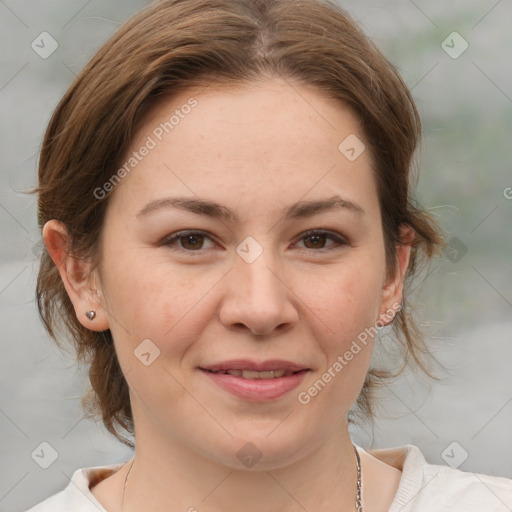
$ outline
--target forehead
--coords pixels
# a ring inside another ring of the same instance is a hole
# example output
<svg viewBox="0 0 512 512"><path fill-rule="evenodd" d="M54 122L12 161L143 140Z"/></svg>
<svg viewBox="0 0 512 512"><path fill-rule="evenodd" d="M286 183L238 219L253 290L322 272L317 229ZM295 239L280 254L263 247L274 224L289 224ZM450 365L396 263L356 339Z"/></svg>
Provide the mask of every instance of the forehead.
<svg viewBox="0 0 512 512"><path fill-rule="evenodd" d="M159 139L172 134L168 139L175 138L182 132L187 132L187 125L194 124L194 130L198 131L197 121L203 124L205 129L201 130L201 138L213 139L227 132L237 131L237 138L257 136L246 141L255 144L263 139L272 140L277 131L282 139L292 141L294 137L307 135L313 142L322 139L328 144L333 141L325 139L326 133L335 132L334 142L343 134L356 133L362 138L358 117L347 106L314 87L289 79L274 77L255 81L226 84L207 84L187 88L162 99L153 106L138 132L139 137L151 132ZM158 128L162 121L168 121L173 126L162 132ZM214 122L215 130L205 128L212 128ZM188 123L181 122L188 118ZM250 144L245 149L250 150Z"/></svg>
<svg viewBox="0 0 512 512"><path fill-rule="evenodd" d="M310 192L330 191L359 196L372 192L373 174L369 151L363 150L363 138L357 117L344 105L311 87L278 78L227 86L199 86L188 88L155 104L138 130L123 161L135 164L115 195L125 196L132 190L137 190L137 196L155 199L166 191L205 197L214 195L227 201L236 193L251 197L266 195L267 202L273 199L281 204L287 195L295 202ZM361 154L355 159L347 158L345 140Z"/></svg>

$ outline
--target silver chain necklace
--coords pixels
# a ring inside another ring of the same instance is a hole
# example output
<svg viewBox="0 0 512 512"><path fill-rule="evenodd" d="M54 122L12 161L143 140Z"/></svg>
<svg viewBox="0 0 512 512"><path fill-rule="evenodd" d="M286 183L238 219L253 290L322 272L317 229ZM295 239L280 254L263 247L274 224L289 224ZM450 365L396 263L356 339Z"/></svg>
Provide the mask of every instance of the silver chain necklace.
<svg viewBox="0 0 512 512"><path fill-rule="evenodd" d="M362 487L361 476L361 472L360 459L359 454L355 446L354 445L355 456L356 454L357 474L357 485L355 505L356 505L357 512L363 512L361 499Z"/></svg>
<svg viewBox="0 0 512 512"><path fill-rule="evenodd" d="M357 486L355 504L357 512L363 512L361 498L362 489L361 474L361 470L360 459L359 454L356 447L353 445L356 457L357 473ZM124 500L126 488L127 481L134 463L134 458L129 470L125 479L123 490L122 501L122 508L124 504Z"/></svg>

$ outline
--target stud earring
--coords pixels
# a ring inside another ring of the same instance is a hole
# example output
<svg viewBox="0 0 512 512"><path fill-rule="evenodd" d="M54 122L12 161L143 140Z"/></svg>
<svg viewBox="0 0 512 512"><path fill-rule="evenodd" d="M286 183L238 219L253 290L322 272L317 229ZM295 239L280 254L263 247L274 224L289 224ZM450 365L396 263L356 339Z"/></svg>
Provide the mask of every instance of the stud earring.
<svg viewBox="0 0 512 512"><path fill-rule="evenodd" d="M96 317L96 312L91 310L92 311L87 311L85 314L87 318L91 321Z"/></svg>

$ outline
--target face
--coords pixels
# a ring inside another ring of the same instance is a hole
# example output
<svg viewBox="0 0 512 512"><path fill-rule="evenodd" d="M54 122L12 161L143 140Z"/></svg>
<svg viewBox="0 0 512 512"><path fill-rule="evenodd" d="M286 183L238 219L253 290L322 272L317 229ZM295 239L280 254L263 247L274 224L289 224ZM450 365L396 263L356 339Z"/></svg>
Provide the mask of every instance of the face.
<svg viewBox="0 0 512 512"><path fill-rule="evenodd" d="M372 337L363 335L400 297L400 277L386 275L384 244L378 200L370 152L354 146L354 136L365 141L356 118L340 104L303 85L271 79L231 88L190 89L160 104L147 117L126 157L128 171L111 195L102 235L101 264L97 272L102 317L112 332L119 361L130 388L137 437L146 432L228 466L244 467L236 454L250 441L262 455L259 467L273 467L293 462L318 448L344 421L363 384L371 356ZM273 360L284 361L287 375L270 381L270 374L227 374L212 373L219 363L235 360L246 362L225 364L236 369ZM338 147L349 135L356 152Z"/></svg>

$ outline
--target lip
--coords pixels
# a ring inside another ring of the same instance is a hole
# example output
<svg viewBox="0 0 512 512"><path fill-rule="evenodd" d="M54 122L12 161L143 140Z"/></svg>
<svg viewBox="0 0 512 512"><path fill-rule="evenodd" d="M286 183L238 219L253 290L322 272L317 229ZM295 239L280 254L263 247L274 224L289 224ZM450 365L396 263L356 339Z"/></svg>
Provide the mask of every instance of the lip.
<svg viewBox="0 0 512 512"><path fill-rule="evenodd" d="M259 362L245 359L233 359L231 360L225 361L201 367L200 368L204 370L216 371L239 370L258 371L260 372L274 370L280 370L296 372L309 369L306 365L301 364L279 359L269 360Z"/></svg>
<svg viewBox="0 0 512 512"><path fill-rule="evenodd" d="M292 375L269 379L247 379L225 373L214 373L200 367L200 371L221 388L235 396L250 401L261 402L274 400L288 393L300 385L300 384L309 370L304 369L292 374Z"/></svg>

